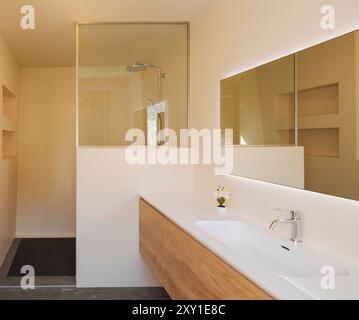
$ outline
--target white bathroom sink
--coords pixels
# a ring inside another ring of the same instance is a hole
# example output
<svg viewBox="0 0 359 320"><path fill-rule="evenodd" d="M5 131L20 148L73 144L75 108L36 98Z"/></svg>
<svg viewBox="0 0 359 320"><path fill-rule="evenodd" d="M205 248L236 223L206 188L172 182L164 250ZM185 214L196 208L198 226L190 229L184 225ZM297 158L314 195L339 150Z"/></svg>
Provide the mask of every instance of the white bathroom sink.
<svg viewBox="0 0 359 320"><path fill-rule="evenodd" d="M210 221L197 221L196 225L216 238L243 257L248 259L262 268L281 277L297 277L324 276L321 273L322 266L329 265L334 267L336 276L343 276L349 274L341 265L337 258L328 253L324 253L309 247L302 243L295 245L290 240L286 240L276 236L268 232L262 231L248 224L234 220L212 220Z"/></svg>

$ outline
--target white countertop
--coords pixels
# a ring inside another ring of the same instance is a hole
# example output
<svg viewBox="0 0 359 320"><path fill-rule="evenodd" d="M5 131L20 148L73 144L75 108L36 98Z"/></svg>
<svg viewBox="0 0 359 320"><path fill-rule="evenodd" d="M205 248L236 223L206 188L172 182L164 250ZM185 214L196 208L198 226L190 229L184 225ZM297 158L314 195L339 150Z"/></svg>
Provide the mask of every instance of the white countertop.
<svg viewBox="0 0 359 320"><path fill-rule="evenodd" d="M241 256L221 241L197 226L195 222L202 220L218 220L218 215L215 208L209 208L199 204L191 193L185 194L141 194L142 198L158 210L173 222L214 253L260 287L266 291L276 299L290 300L295 299L299 300L306 299L359 299L359 266L358 262L342 257L343 264L349 272L349 275L336 277L335 290L322 290L320 284L322 278L318 276L308 277L283 278L262 268L246 258ZM235 214L235 218L230 209L228 212L228 218L233 220L248 221L248 218L242 214Z"/></svg>

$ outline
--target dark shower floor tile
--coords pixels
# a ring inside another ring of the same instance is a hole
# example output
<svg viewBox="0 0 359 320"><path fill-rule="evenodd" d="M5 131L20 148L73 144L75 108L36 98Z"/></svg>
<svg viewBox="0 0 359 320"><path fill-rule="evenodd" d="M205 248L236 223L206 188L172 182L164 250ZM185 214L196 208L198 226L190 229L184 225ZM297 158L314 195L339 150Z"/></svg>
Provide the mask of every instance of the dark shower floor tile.
<svg viewBox="0 0 359 320"><path fill-rule="evenodd" d="M36 276L75 276L76 268L76 238L33 238L29 239L21 239L7 276L12 277L24 276L20 272L22 267L25 265L30 265L34 267Z"/></svg>

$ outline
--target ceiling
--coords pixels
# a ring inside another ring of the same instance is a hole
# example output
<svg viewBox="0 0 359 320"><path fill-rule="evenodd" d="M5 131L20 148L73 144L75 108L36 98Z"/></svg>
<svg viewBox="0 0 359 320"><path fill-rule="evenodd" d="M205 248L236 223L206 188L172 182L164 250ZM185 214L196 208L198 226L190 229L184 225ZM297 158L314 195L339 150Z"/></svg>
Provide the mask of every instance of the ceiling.
<svg viewBox="0 0 359 320"><path fill-rule="evenodd" d="M213 0L0 0L0 33L5 39L22 67L74 66L76 49L75 32L76 22L105 22L116 21L121 22L156 21L160 22L177 21L190 21ZM20 26L20 8L24 5L34 5L36 17L34 30L23 30Z"/></svg>

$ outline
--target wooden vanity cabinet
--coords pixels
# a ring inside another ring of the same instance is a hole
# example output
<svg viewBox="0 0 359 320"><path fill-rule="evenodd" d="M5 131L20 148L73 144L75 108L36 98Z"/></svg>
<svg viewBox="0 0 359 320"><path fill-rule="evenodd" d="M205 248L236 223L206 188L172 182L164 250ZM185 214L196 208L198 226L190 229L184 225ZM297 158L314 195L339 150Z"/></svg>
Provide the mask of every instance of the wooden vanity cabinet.
<svg viewBox="0 0 359 320"><path fill-rule="evenodd" d="M270 295L213 253L144 200L140 198L140 222L139 226L140 238L140 252L155 275L172 299L181 300L188 300L247 299L273 299Z"/></svg>

